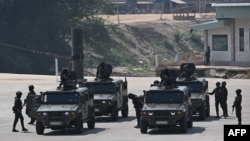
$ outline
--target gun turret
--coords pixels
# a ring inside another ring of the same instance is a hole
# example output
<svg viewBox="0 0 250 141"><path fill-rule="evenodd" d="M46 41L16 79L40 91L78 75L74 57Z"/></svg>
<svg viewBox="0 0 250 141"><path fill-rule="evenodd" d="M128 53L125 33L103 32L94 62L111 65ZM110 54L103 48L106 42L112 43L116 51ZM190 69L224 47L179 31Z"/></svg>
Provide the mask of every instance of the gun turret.
<svg viewBox="0 0 250 141"><path fill-rule="evenodd" d="M186 80L190 79L193 74L194 74L196 70L195 65L194 63L182 63L180 67L180 71L179 78L183 79L184 78Z"/></svg>
<svg viewBox="0 0 250 141"><path fill-rule="evenodd" d="M176 87L176 76L173 72L168 69L166 69L162 71L160 75L161 80L160 85L160 86L164 86L166 88L172 88Z"/></svg>
<svg viewBox="0 0 250 141"><path fill-rule="evenodd" d="M98 66L97 68L96 79L103 80L110 80L111 79L110 76L112 72L112 66L109 64L107 64L103 62L101 62Z"/></svg>

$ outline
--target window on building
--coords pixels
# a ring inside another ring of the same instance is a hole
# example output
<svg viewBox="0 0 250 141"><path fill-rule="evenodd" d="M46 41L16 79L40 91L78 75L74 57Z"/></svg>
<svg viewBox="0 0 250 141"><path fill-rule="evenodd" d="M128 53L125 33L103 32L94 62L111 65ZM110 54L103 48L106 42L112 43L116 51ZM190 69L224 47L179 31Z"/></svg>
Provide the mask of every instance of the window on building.
<svg viewBox="0 0 250 141"><path fill-rule="evenodd" d="M240 51L244 51L244 28L239 28L239 43Z"/></svg>
<svg viewBox="0 0 250 141"><path fill-rule="evenodd" d="M226 35L212 35L212 50L215 51L228 51L228 36Z"/></svg>

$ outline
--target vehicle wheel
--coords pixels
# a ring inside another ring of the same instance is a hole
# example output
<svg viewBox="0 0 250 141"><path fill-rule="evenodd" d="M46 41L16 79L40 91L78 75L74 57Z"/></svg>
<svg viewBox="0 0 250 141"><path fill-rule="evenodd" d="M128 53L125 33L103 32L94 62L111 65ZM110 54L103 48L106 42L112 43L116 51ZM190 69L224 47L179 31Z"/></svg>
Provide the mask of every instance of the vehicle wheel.
<svg viewBox="0 0 250 141"><path fill-rule="evenodd" d="M118 110L117 105L116 105L112 107L111 112L111 120L113 121L117 121L118 119Z"/></svg>
<svg viewBox="0 0 250 141"><path fill-rule="evenodd" d="M42 122L38 121L37 123L36 121L36 132L39 136L40 135L44 133L44 126Z"/></svg>
<svg viewBox="0 0 250 141"><path fill-rule="evenodd" d="M203 103L199 109L199 119L201 120L205 120L206 115L205 110L205 104Z"/></svg>
<svg viewBox="0 0 250 141"><path fill-rule="evenodd" d="M83 128L83 121L81 119L77 119L75 122L75 130L77 133L81 133Z"/></svg>
<svg viewBox="0 0 250 141"><path fill-rule="evenodd" d="M183 117L180 122L180 130L182 133L186 133L187 131L187 124L186 117Z"/></svg>
<svg viewBox="0 0 250 141"><path fill-rule="evenodd" d="M210 103L209 96L206 96L206 108L205 112L207 117L210 117Z"/></svg>
<svg viewBox="0 0 250 141"><path fill-rule="evenodd" d="M127 102L121 112L122 113L122 117L128 117L129 107L128 109L128 104Z"/></svg>
<svg viewBox="0 0 250 141"><path fill-rule="evenodd" d="M147 125L147 121L145 120L141 120L140 123L141 121L140 125L140 129L141 133L145 134L145 132L146 134L148 129Z"/></svg>
<svg viewBox="0 0 250 141"><path fill-rule="evenodd" d="M91 117L90 115L90 119L87 123L88 129L94 129L95 127L95 115L93 110Z"/></svg>

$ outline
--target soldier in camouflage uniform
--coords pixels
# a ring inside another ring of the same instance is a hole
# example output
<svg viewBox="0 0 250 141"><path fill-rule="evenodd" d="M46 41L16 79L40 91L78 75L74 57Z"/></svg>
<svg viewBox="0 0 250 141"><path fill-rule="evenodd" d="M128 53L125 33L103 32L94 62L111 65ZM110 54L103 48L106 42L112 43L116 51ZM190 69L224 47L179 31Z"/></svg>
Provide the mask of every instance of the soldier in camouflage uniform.
<svg viewBox="0 0 250 141"><path fill-rule="evenodd" d="M134 106L136 112L137 124L135 127L136 128L140 128L140 124L141 112L143 105L140 101L138 96L134 94L130 93L128 95L129 100L130 99L131 99Z"/></svg>
<svg viewBox="0 0 250 141"><path fill-rule="evenodd" d="M242 119L241 113L242 109L241 103L242 101L242 95L241 94L242 90L241 89L237 89L236 92L236 96L234 102L232 106L232 107L234 111L234 107L236 109L235 113L236 111L236 116L238 119L238 125L241 125Z"/></svg>
<svg viewBox="0 0 250 141"><path fill-rule="evenodd" d="M35 120L36 120L35 116L35 112L33 108L34 108L34 105L36 94L34 90L34 86L32 85L30 85L28 86L29 90L28 94L25 100L24 101L23 107L24 106L26 105L26 113L31 119L29 123L27 124L34 124Z"/></svg>
<svg viewBox="0 0 250 141"><path fill-rule="evenodd" d="M24 123L24 119L22 113L22 107L23 109L21 97L22 96L22 92L18 91L17 90L16 95L13 108L12 108L14 115L15 113L15 118L13 124L12 132L18 132L18 130L16 130L16 125L19 119L20 119L21 124L22 128L22 131L26 131L29 130L25 128Z"/></svg>

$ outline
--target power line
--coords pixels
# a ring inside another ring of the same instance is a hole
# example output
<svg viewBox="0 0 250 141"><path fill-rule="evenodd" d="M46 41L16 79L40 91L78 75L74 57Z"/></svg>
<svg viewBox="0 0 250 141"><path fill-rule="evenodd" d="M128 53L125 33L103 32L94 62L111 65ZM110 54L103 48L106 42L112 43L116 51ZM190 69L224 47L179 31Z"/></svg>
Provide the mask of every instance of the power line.
<svg viewBox="0 0 250 141"><path fill-rule="evenodd" d="M64 56L60 55L47 52L44 52L36 50L29 49L13 45L12 45L5 43L1 43L0 41L0 45L9 47L17 49L22 50L33 53L37 53L43 55L54 57L59 58L66 59L70 60L71 58L72 57Z"/></svg>

